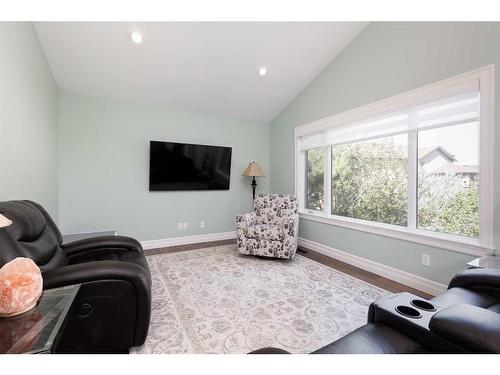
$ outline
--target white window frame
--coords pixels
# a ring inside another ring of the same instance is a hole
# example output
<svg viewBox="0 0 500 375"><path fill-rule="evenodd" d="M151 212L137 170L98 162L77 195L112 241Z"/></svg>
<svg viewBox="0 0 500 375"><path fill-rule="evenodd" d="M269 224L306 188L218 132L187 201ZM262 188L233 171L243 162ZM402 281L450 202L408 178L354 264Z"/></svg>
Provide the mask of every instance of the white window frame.
<svg viewBox="0 0 500 375"><path fill-rule="evenodd" d="M295 128L295 193L298 198L300 218L307 220L338 226L398 239L475 256L494 254L493 237L493 143L494 121L494 64L437 82L420 88L316 121ZM408 103L423 98L431 99L436 93L474 79L479 80L480 100L480 131L479 139L480 145L479 164L480 182L479 186L480 204L480 235L479 239L418 229L416 225L416 167L416 142L412 142L412 137L417 137L417 133L409 133L408 156L408 227L403 227L331 214L330 178L331 174L331 146L324 147L325 157L325 181L324 185L325 211L310 210L305 208L305 189L306 183L305 152L299 150L299 138L306 135L318 133L324 130L393 112L408 107Z"/></svg>

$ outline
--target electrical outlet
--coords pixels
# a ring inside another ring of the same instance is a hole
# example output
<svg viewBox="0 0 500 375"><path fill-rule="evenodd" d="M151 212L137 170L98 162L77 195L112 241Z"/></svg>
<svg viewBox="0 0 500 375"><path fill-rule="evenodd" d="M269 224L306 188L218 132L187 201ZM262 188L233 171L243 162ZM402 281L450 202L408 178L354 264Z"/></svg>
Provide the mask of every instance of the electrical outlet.
<svg viewBox="0 0 500 375"><path fill-rule="evenodd" d="M188 223L183 223L182 228L182 230L187 230L188 228Z"/></svg>
<svg viewBox="0 0 500 375"><path fill-rule="evenodd" d="M200 228L204 228L205 226L205 222L204 221L200 221Z"/></svg>
<svg viewBox="0 0 500 375"><path fill-rule="evenodd" d="M422 254L422 265L430 267L431 265L431 259L430 255L426 254Z"/></svg>
<svg viewBox="0 0 500 375"><path fill-rule="evenodd" d="M179 222L178 221L177 226L178 230L183 230L183 223Z"/></svg>

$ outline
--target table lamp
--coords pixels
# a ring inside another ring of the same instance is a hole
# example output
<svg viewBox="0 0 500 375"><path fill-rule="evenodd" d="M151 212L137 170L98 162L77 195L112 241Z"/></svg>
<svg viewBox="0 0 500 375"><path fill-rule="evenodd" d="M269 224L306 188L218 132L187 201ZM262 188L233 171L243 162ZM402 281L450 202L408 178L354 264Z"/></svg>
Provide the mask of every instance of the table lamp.
<svg viewBox="0 0 500 375"><path fill-rule="evenodd" d="M250 162L248 166L242 174L242 176L247 176L252 177L252 182L251 182L253 197L254 200L255 198L255 193L257 184L256 181L256 177L263 177L265 176L260 166L257 162L253 161L251 162Z"/></svg>

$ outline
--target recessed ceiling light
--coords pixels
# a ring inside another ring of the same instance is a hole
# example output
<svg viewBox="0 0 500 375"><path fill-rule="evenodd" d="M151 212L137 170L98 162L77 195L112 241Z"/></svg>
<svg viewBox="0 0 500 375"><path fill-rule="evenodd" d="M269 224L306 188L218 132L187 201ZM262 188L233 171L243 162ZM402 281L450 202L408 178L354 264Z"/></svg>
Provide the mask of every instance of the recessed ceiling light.
<svg viewBox="0 0 500 375"><path fill-rule="evenodd" d="M143 39L143 37L141 33L137 31L134 31L130 33L130 37L132 41L136 44L141 44Z"/></svg>
<svg viewBox="0 0 500 375"><path fill-rule="evenodd" d="M268 69L265 67L260 67L258 70L258 74L261 76L265 76L268 72Z"/></svg>

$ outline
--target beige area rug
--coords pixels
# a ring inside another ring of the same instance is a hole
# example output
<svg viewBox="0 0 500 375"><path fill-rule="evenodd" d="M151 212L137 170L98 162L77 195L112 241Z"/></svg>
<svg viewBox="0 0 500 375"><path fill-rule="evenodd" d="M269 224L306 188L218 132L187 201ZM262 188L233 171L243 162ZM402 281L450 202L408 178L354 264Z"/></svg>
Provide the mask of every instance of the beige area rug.
<svg viewBox="0 0 500 375"><path fill-rule="evenodd" d="M238 254L235 245L225 245L216 247L157 255L147 257L153 278L152 314L148 337L144 346L132 349L131 353L246 353L259 348L270 346L282 348L293 353L309 353L326 345L366 323L368 307L370 303L388 292L300 255L291 260L262 259Z"/></svg>

